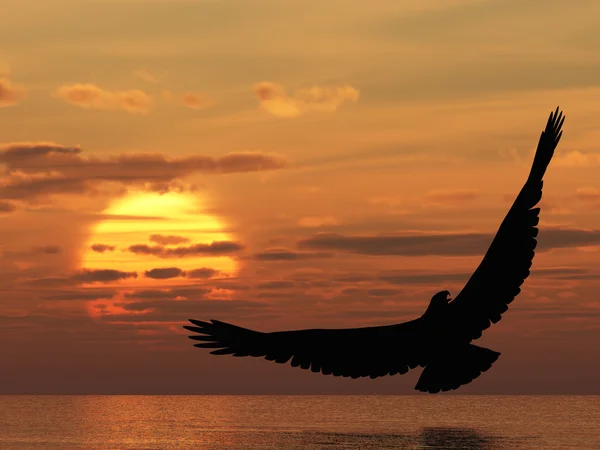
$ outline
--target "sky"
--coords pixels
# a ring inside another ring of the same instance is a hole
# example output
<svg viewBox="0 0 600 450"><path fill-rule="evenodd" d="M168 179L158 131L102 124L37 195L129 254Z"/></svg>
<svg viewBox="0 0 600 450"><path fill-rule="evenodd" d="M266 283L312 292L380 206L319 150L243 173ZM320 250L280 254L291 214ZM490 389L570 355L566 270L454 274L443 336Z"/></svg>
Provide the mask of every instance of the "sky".
<svg viewBox="0 0 600 450"><path fill-rule="evenodd" d="M354 380L320 375L255 358L216 357L193 347L183 327L188 318L221 320L262 331L311 328L337 328L392 324L420 317L436 292L448 289L454 298L476 268L526 178L548 114L560 104L566 115L564 134L545 177L537 250L530 276L500 322L487 330L477 344L502 353L492 369L459 390L459 394L600 394L600 77L600 5L597 1L519 0L144 0L2 0L0 16L7 18L0 29L0 393L105 394L411 394L421 369L399 376Z"/></svg>

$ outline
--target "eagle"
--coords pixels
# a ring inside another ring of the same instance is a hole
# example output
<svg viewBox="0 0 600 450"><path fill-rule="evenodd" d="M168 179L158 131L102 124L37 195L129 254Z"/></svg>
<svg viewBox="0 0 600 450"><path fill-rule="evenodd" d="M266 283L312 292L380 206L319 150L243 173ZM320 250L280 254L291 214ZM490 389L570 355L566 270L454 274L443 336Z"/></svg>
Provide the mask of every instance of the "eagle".
<svg viewBox="0 0 600 450"><path fill-rule="evenodd" d="M424 368L415 387L418 391L432 393L454 390L470 382L489 369L499 356L499 352L471 344L493 323L499 322L509 305L520 292L522 284L529 274L537 241L540 208L535 208L542 196L543 177L562 135L561 129L565 118L558 107L550 115L537 147L531 169L526 181L500 226L485 256L460 293L453 300L447 290L435 293L422 317L402 323L380 326L340 329L311 329L271 332L260 332L216 320L206 321L189 319L192 325L183 326L194 334L188 337L198 342L195 347L213 349L210 354L260 357L282 364L291 361L291 366L322 374L355 378L403 374L419 366Z"/></svg>

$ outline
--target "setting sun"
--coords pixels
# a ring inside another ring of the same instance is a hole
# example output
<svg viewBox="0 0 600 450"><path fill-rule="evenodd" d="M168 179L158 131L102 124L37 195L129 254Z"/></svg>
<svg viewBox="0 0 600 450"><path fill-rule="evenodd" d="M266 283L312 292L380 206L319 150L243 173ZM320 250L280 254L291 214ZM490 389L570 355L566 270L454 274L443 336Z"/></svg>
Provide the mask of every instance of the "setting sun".
<svg viewBox="0 0 600 450"><path fill-rule="evenodd" d="M125 197L114 202L102 213L103 219L93 227L81 261L81 270L100 270L112 267L124 272L136 272L137 278L120 279L119 284L130 284L135 287L144 284L162 284L169 283L169 279L178 278L178 282L194 283L193 277L186 278L186 274L195 270L212 269L223 275L233 275L237 269L237 263L232 257L224 255L212 256L197 250L199 245L208 246L216 242L228 242L233 239L219 219L202 211L201 199L195 194L171 192L162 194L133 191Z"/></svg>

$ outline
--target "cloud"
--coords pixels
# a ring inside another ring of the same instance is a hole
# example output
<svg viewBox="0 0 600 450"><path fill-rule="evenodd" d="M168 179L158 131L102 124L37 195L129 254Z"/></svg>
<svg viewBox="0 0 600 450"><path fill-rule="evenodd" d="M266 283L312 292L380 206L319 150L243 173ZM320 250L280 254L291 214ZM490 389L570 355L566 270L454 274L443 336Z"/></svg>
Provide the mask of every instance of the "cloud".
<svg viewBox="0 0 600 450"><path fill-rule="evenodd" d="M0 200L0 214L3 213L8 213L16 211L16 207L13 203L5 201Z"/></svg>
<svg viewBox="0 0 600 450"><path fill-rule="evenodd" d="M262 261L291 261L315 258L325 258L333 256L329 253L313 252L299 252L284 248L270 248L252 255L251 259Z"/></svg>
<svg viewBox="0 0 600 450"><path fill-rule="evenodd" d="M35 256L39 256L56 255L62 253L62 248L57 245L45 245L43 246L34 247L28 250L10 251L5 251L2 253L2 257L7 259L24 258Z"/></svg>
<svg viewBox="0 0 600 450"><path fill-rule="evenodd" d="M185 237L180 236L168 235L163 235L155 234L150 236L150 241L164 246L169 245L175 245L190 242L190 239Z"/></svg>
<svg viewBox="0 0 600 450"><path fill-rule="evenodd" d="M27 167L27 162L39 162L43 157L49 156L58 162L62 159L60 155L75 155L81 153L80 147L69 147L47 142L31 143L27 142L18 143L0 144L0 163L6 164L11 168L15 169Z"/></svg>
<svg viewBox="0 0 600 450"><path fill-rule="evenodd" d="M571 228L552 228L548 229L541 229L538 238L538 248L542 251L549 249L558 248L596 246L600 245L600 230L591 230Z"/></svg>
<svg viewBox="0 0 600 450"><path fill-rule="evenodd" d="M271 281L260 283L257 286L258 289L290 289L295 287L299 284L295 281L283 280L277 280L275 281Z"/></svg>
<svg viewBox="0 0 600 450"><path fill-rule="evenodd" d="M576 198L588 202L600 202L600 191L593 188L586 187L584 188L578 188L575 194Z"/></svg>
<svg viewBox="0 0 600 450"><path fill-rule="evenodd" d="M0 77L0 108L5 107L12 106L20 102L25 96L25 90L21 87L13 84L8 80L4 78Z"/></svg>
<svg viewBox="0 0 600 450"><path fill-rule="evenodd" d="M0 163L6 166L6 175L0 179L0 199L24 199L28 200L56 194L80 194L93 192L99 182L119 182L125 185L142 185L148 187L160 185L162 189L179 189L177 178L188 176L195 173L207 173L218 174L280 169L286 166L285 161L278 157L257 152L230 153L220 157L198 155L175 158L160 154L126 153L105 158L83 156L80 147L69 147L51 143L30 143L24 142L0 145Z"/></svg>
<svg viewBox="0 0 600 450"><path fill-rule="evenodd" d="M206 296L212 290L202 287L201 288L195 287L186 287L184 288L156 289L141 290L125 293L124 297L129 300L133 299L134 300L164 300L175 301L179 299L194 299Z"/></svg>
<svg viewBox="0 0 600 450"><path fill-rule="evenodd" d="M335 226L340 224L334 217L330 216L324 216L322 217L304 217L299 220L298 225L305 228L317 228L325 226Z"/></svg>
<svg viewBox="0 0 600 450"><path fill-rule="evenodd" d="M406 235L356 236L350 236L331 233L320 233L309 238L298 241L298 247L303 248L337 250L366 255L402 255L406 256L429 255L474 255L479 254L491 243L492 235L486 234Z"/></svg>
<svg viewBox="0 0 600 450"><path fill-rule="evenodd" d="M600 165L600 153L583 153L576 151L571 151L560 154L554 157L553 165L560 167L594 167Z"/></svg>
<svg viewBox="0 0 600 450"><path fill-rule="evenodd" d="M479 195L476 189L445 189L443 190L434 190L425 194L425 200L430 203L437 205L443 205L459 203L474 200Z"/></svg>
<svg viewBox="0 0 600 450"><path fill-rule="evenodd" d="M187 271L187 277L190 278L206 279L211 278L215 276L219 273L219 271L211 268L197 268L199 269L195 269Z"/></svg>
<svg viewBox="0 0 600 450"><path fill-rule="evenodd" d="M45 245L47 246L42 246L33 248L33 250L32 250L34 254L50 254L52 255L61 253L62 249L60 246L54 245Z"/></svg>
<svg viewBox="0 0 600 450"><path fill-rule="evenodd" d="M144 272L147 278L158 279L168 279L180 277L184 277L186 274L182 269L174 267L168 268L155 268Z"/></svg>
<svg viewBox="0 0 600 450"><path fill-rule="evenodd" d="M206 97L200 94L192 92L187 92L182 95L181 100L184 105L190 108L198 110L206 108L213 105L212 101Z"/></svg>
<svg viewBox="0 0 600 450"><path fill-rule="evenodd" d="M107 252L112 252L114 251L116 247L114 246L103 244L94 244L90 247L94 252L101 253Z"/></svg>
<svg viewBox="0 0 600 450"><path fill-rule="evenodd" d="M385 297L394 296L399 294L403 292L402 290L396 289L378 288L375 288L367 290L367 294L370 296L375 297Z"/></svg>
<svg viewBox="0 0 600 450"><path fill-rule="evenodd" d="M359 98L359 91L351 86L347 85L336 87L313 86L304 88L297 89L292 96L288 96L284 88L277 84L269 82L262 82L254 85L253 89L262 109L271 114L278 117L290 118L300 116L310 111L333 112L343 103L347 101L357 102Z"/></svg>
<svg viewBox="0 0 600 450"><path fill-rule="evenodd" d="M380 280L396 285L411 285L416 284L429 285L443 285L453 283L465 283L473 273L418 273L406 271L393 271L379 276Z"/></svg>
<svg viewBox="0 0 600 450"><path fill-rule="evenodd" d="M137 278L137 273L133 272L128 272L111 269L103 269L95 270L85 269L73 276L72 277L73 280L84 283L105 282L110 282L133 278Z"/></svg>
<svg viewBox="0 0 600 450"><path fill-rule="evenodd" d="M246 315L251 312L263 310L269 305L255 301L203 299L199 297L192 300L160 300L124 302L115 305L135 314L108 314L104 316L105 320L124 322L175 322L182 323L188 318L198 317L203 318L225 315L231 318L240 315Z"/></svg>
<svg viewBox="0 0 600 450"><path fill-rule="evenodd" d="M245 248L239 243L231 241L215 241L209 244L195 244L188 246L183 246L172 248L167 248L163 246L151 246L144 244L130 245L127 250L135 254L150 255L161 258L178 257L189 257L205 255L215 256L233 254Z"/></svg>
<svg viewBox="0 0 600 450"><path fill-rule="evenodd" d="M160 82L160 79L148 71L146 70L138 70L134 71L134 76L144 81L151 83L156 84Z"/></svg>
<svg viewBox="0 0 600 450"><path fill-rule="evenodd" d="M414 256L432 255L451 256L459 256L482 255L488 248L495 235L479 233L451 234L388 235L366 236L351 236L332 233L320 233L309 238L298 241L297 246L301 248L335 250L367 255L391 255ZM536 251L545 251L556 248L592 246L600 245L600 230L592 230L557 228L540 229Z"/></svg>
<svg viewBox="0 0 600 450"><path fill-rule="evenodd" d="M90 301L106 299L110 299L116 296L118 292L114 290L94 290L90 291L70 290L68 291L62 291L43 296L44 300L57 301Z"/></svg>
<svg viewBox="0 0 600 450"><path fill-rule="evenodd" d="M132 113L140 113L144 114L149 112L152 102L151 97L143 91L135 89L127 90L105 90L93 84L74 84L60 87L53 95L73 105L86 109L109 110L123 110Z"/></svg>

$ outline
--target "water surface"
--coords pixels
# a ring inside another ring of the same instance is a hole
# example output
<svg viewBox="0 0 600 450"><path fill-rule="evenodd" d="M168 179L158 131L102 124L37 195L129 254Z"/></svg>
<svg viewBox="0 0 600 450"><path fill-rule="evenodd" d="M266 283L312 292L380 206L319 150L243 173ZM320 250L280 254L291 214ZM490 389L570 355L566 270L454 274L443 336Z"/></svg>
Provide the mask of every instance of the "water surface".
<svg viewBox="0 0 600 450"><path fill-rule="evenodd" d="M600 449L600 396L418 396L0 396L0 449L238 449L328 449L337 448L360 449L383 448L420 449Z"/></svg>

